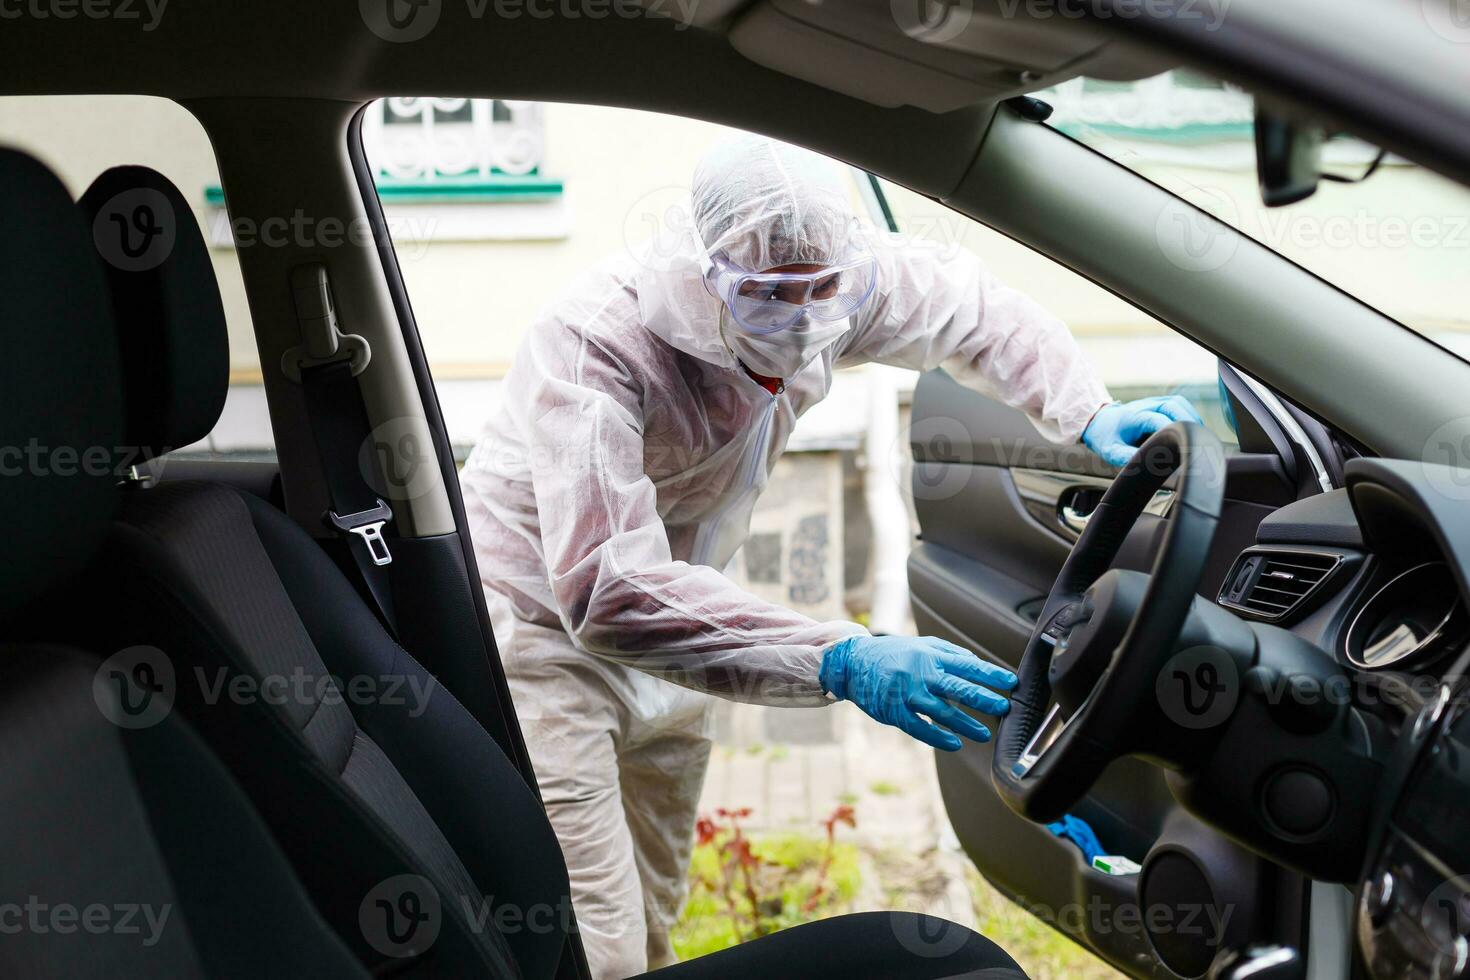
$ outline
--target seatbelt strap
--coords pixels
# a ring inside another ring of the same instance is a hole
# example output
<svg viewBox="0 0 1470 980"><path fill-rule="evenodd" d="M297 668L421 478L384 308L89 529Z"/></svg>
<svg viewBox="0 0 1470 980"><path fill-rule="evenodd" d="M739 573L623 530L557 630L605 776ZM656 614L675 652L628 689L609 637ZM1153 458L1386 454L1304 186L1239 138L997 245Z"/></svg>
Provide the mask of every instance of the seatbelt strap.
<svg viewBox="0 0 1470 980"><path fill-rule="evenodd" d="M392 520L392 510L368 482L377 465L371 440L371 430L361 392L349 360L343 360L301 369L300 375L307 411L330 499L330 507L322 519L344 539L358 571L359 584L376 607L380 619L395 640L397 632L388 567L394 561L382 528Z"/></svg>

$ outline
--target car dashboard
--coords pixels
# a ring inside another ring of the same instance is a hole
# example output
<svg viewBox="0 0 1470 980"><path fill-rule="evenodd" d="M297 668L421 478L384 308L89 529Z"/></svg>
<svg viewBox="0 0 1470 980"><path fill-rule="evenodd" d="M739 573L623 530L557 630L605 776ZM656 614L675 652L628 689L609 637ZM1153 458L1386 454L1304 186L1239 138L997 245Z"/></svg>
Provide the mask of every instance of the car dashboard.
<svg viewBox="0 0 1470 980"><path fill-rule="evenodd" d="M1466 600L1470 578L1470 488L1459 471L1420 462L1356 459L1347 468L1346 486L1281 508L1260 523L1256 544L1241 551L1225 576L1215 600L1241 617L1287 629L1331 655L1341 669L1339 691L1319 691L1322 698L1349 699L1363 732L1392 743L1377 750L1388 759L1378 786L1360 788L1371 795L1364 866L1358 884L1354 927L1363 961L1374 978L1470 978L1470 874L1470 839L1464 832L1463 813L1470 804L1470 716L1462 697L1470 624Z"/></svg>

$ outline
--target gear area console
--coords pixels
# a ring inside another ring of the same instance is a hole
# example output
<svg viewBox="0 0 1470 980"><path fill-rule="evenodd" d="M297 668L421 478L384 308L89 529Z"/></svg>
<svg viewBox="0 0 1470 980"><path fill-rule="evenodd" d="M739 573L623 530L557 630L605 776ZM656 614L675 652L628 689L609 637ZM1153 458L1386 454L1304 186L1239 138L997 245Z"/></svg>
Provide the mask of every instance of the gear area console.
<svg viewBox="0 0 1470 980"><path fill-rule="evenodd" d="M1446 684L1419 713L1396 748L1397 757L1388 768L1398 785L1383 784L1383 805L1356 905L1355 930L1362 957L1372 977L1384 980L1470 980L1470 818L1470 700L1463 685L1455 692Z"/></svg>

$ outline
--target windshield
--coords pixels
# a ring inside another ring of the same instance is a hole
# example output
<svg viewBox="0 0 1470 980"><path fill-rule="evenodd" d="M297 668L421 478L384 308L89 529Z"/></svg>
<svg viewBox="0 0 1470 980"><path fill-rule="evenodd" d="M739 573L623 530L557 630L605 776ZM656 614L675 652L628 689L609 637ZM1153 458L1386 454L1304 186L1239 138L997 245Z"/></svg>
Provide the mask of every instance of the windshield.
<svg viewBox="0 0 1470 980"><path fill-rule="evenodd" d="M1198 73L1178 70L1138 82L1115 82L1082 77L1035 94L1056 109L1048 123L1226 222L1341 289L1460 355L1470 359L1470 308L1465 291L1470 281L1470 191L1417 165L1389 155L1367 181L1357 184L1322 182L1315 194L1296 204L1266 209L1257 190L1252 123L1253 103L1249 94ZM1341 137L1329 140L1323 148L1324 171L1358 177L1369 169L1378 151L1362 141ZM1202 228L1192 260L1203 268L1228 262L1228 242L1210 242Z"/></svg>

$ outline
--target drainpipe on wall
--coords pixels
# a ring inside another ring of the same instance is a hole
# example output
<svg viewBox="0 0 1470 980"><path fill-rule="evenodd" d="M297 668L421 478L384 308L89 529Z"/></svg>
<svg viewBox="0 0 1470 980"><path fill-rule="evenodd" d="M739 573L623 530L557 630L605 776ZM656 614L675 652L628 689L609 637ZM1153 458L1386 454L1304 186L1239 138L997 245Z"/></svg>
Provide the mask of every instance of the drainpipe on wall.
<svg viewBox="0 0 1470 980"><path fill-rule="evenodd" d="M865 445L866 467L864 475L865 502L872 529L873 594L869 628L873 633L903 633L909 630L910 611L906 564L911 542L908 514L901 491L900 452L904 451L899 433L898 369L874 364L867 367L869 383L869 414Z"/></svg>
<svg viewBox="0 0 1470 980"><path fill-rule="evenodd" d="M899 434L898 369L872 363L866 368L869 380L869 412L865 451L864 494L872 531L873 596L869 627L874 634L909 632L910 608L906 566L911 542L908 512L901 491L902 469L900 462L907 450ZM892 232L900 231L879 178L853 166L850 171L858 195L874 226Z"/></svg>

